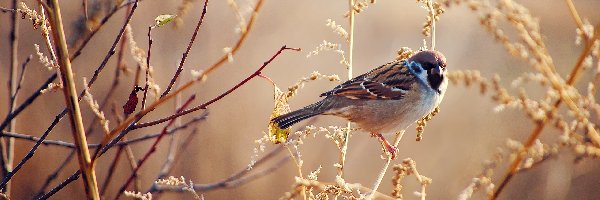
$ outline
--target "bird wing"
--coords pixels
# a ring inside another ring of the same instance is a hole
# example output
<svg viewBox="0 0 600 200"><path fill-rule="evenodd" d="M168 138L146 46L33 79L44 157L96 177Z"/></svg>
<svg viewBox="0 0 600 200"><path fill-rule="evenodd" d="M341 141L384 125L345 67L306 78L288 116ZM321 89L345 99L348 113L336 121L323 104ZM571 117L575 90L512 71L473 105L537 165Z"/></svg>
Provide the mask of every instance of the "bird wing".
<svg viewBox="0 0 600 200"><path fill-rule="evenodd" d="M320 95L321 97L334 95L341 96L351 99L378 100L397 100L402 99L416 81L414 76L410 73L405 61L401 60L388 63L345 82L339 85L333 89Z"/></svg>

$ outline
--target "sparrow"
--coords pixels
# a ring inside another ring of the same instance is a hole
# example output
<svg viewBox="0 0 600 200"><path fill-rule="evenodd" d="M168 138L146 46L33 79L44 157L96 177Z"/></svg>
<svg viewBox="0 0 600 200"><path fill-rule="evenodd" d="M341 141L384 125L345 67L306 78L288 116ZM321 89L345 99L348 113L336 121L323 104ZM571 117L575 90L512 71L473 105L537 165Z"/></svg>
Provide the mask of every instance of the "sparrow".
<svg viewBox="0 0 600 200"><path fill-rule="evenodd" d="M446 59L442 53L432 50L425 50L417 53L407 59L390 62L345 82L320 95L324 99L298 110L273 118L271 122L283 129L308 118L318 115L331 115L341 117L355 123L360 129L370 132L371 136L378 137L384 148L394 160L398 149L389 143L382 134L387 133L395 133L406 128L418 120L430 113L439 105L443 98L449 81L446 76Z"/></svg>

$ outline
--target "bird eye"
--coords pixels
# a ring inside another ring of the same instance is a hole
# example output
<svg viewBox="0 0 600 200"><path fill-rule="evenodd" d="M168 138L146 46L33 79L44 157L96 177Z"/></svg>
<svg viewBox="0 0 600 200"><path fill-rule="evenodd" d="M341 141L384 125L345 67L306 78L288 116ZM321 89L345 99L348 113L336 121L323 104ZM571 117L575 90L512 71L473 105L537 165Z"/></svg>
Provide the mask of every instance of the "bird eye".
<svg viewBox="0 0 600 200"><path fill-rule="evenodd" d="M423 67L425 70L429 70L433 68L435 66L433 64L429 62L425 62L423 65Z"/></svg>

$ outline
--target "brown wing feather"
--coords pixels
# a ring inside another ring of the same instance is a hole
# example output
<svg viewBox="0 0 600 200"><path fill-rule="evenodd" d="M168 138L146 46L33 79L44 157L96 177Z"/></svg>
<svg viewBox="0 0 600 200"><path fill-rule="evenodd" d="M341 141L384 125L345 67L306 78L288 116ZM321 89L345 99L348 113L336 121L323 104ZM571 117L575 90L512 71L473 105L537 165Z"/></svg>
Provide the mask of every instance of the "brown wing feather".
<svg viewBox="0 0 600 200"><path fill-rule="evenodd" d="M330 91L321 94L321 96L332 96L330 95L342 96L351 99L390 99L397 100L402 98L407 91L411 89L412 84L415 83L413 75L409 73L407 68L406 68L403 60L401 61L396 61L385 64L368 72L343 83L339 85Z"/></svg>

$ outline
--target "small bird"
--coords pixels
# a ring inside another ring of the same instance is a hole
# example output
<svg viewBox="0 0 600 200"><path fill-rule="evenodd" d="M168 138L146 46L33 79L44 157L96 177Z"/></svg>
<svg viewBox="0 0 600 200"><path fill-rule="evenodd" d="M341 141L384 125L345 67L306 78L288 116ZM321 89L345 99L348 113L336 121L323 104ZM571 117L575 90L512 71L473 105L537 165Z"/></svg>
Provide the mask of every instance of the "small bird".
<svg viewBox="0 0 600 200"><path fill-rule="evenodd" d="M398 60L388 63L347 81L320 95L325 98L315 103L298 110L273 118L272 122L282 129L286 128L305 119L318 115L330 115L342 117L357 124L360 129L370 132L373 136L378 138L393 160L398 150L386 140L382 133L394 133L400 130L404 130L409 126L433 111L440 103L444 96L448 82L446 75L446 59L442 53L432 50L423 50L404 60Z"/></svg>

